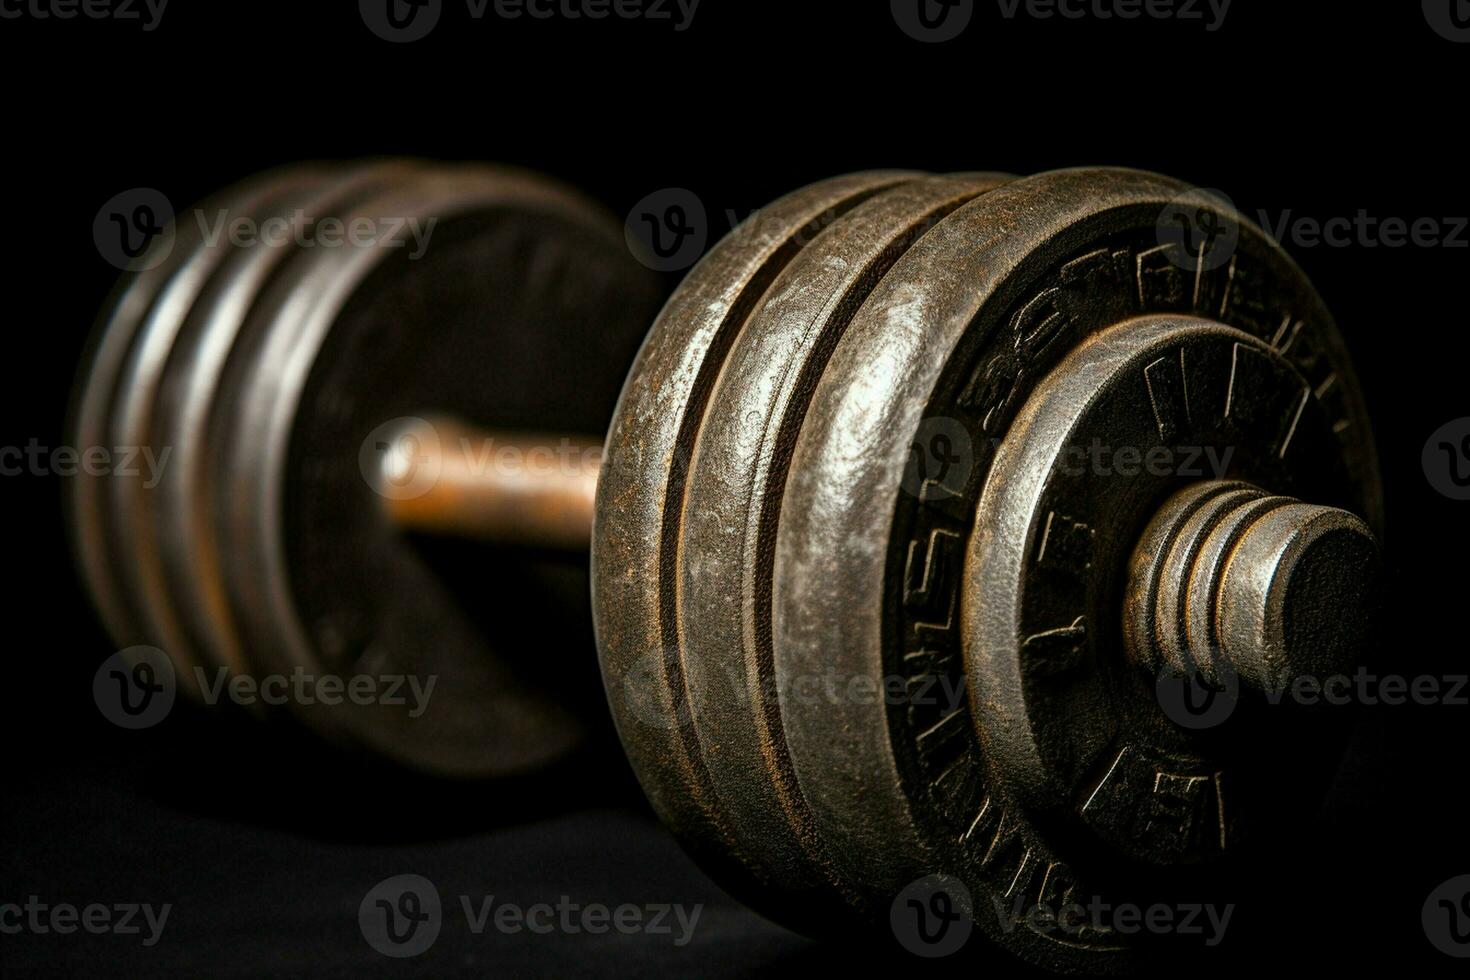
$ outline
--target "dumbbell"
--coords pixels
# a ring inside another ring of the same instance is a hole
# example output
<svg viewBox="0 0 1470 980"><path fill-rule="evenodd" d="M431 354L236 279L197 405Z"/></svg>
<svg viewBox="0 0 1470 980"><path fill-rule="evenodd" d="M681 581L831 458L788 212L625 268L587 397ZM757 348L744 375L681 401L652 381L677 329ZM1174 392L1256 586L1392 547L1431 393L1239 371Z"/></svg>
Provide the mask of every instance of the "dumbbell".
<svg viewBox="0 0 1470 980"><path fill-rule="evenodd" d="M300 609L351 587L325 542L371 528L373 546L397 554L406 531L565 547L590 534L593 613L604 682L623 746L656 811L725 887L773 919L818 935L885 921L907 885L930 876L965 884L987 937L1032 962L1067 971L1122 968L1145 946L1104 926L1064 932L1026 915L1151 883L1172 890L1288 832L1321 794L1343 740L1340 719L1271 707L1252 689L1356 663L1369 633L1383 505L1364 402L1333 319L1299 269L1263 233L1219 200L1152 173L1092 167L1024 177L870 172L817 183L775 202L711 250L665 305L634 360L598 461L568 468L477 465L473 450L528 424L473 401L478 389L378 386L351 374L388 334L393 352L466 352L465 330L450 345L433 326L440 317L502 336L488 306L504 296L371 251L295 258L301 272L268 276L234 343L218 376L206 443L238 461L217 471L200 523L235 560L212 559L245 656L271 646L322 660ZM1178 673L1241 689L1239 706L1221 725L1192 727L1167 708L1161 679ZM649 291L614 275L598 300L528 289L535 302L566 301L566 323L583 325L638 307ZM426 574L378 599L421 625L447 614ZM564 198L525 178L483 229L559 207ZM282 553L305 528L317 536L313 579L287 576ZM516 249L483 249L447 269L493 278ZM376 261L419 303L382 301L366 268ZM450 187L493 178L429 170L383 179ZM1211 471L1143 462L1207 447L1222 464ZM1174 216L1228 235L1170 237ZM449 646L431 665L449 677L468 647ZM133 389L113 372L91 409ZM448 372L494 370L493 350ZM579 218L570 225L614 253L613 232L593 234ZM991 903L1015 911L1012 929L989 913ZM1117 448L1108 467L1081 449ZM455 211L440 197L414 214ZM86 422L94 367L77 415Z"/></svg>

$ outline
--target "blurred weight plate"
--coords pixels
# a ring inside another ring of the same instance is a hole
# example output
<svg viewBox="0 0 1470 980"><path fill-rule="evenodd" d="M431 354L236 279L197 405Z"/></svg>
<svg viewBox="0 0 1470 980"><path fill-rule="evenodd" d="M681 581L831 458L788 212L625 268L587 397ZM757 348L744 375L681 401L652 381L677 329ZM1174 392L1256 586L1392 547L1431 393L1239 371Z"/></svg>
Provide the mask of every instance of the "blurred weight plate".
<svg viewBox="0 0 1470 980"><path fill-rule="evenodd" d="M129 535L155 623L173 619L182 645L196 650L196 660L211 669L224 666L234 673L250 673L251 665L229 613L222 579L206 460L211 458L204 441L224 366L242 325L259 294L299 249L295 238L309 228L310 218L334 213L341 201L350 201L414 172L413 163L391 162L324 172L312 180L284 183L263 207L257 223L262 238L249 247L229 249L224 261L219 263L176 334L156 386L147 440L150 445L169 447L174 455L156 490L139 496ZM284 240L264 240L279 233L294 220L302 230L287 232Z"/></svg>
<svg viewBox="0 0 1470 980"><path fill-rule="evenodd" d="M306 167L280 173L235 200L231 209L193 208L177 219L193 228L180 238L188 242L187 252L176 247L180 265L134 333L132 343L119 371L106 429L106 445L147 447L160 462L159 474L181 471L189 462L187 450L152 435L152 423L158 403L159 382L187 320L198 315L208 316L210 283L220 270L242 255L257 254L258 249L233 244L231 221L250 228L275 212L278 203L315 185L322 175L319 170ZM168 652L181 676L180 685L196 697L202 692L194 668L208 669L212 662L200 645L187 639L175 599L168 594L158 558L158 542L147 515L153 509L159 486L152 481L160 475L145 471L135 477L113 478L103 496L106 546L120 573L119 582L147 640Z"/></svg>
<svg viewBox="0 0 1470 980"><path fill-rule="evenodd" d="M183 315L199 286L204 271L194 260L204 238L198 221L185 220L152 243L140 264L140 271L123 276L95 326L78 378L68 429L72 443L82 454L91 449L129 452L130 446L111 443L116 398L127 394L120 386L140 326L151 319ZM81 473L67 484L69 521L77 563L112 641L121 648L153 642L141 620L141 614L126 583L133 579L127 556L117 554L110 545L111 496L123 475ZM270 172L250 179L199 204L199 210L211 214L237 215L247 211L264 196L280 174ZM187 693L197 695L190 676L180 684Z"/></svg>
<svg viewBox="0 0 1470 980"><path fill-rule="evenodd" d="M371 703L331 705L293 694L291 703L305 723L418 769L472 777L526 770L565 753L580 737L571 688L578 664L564 606L547 597L558 588L582 604L581 587L559 585L538 565L501 550L440 549L391 526L358 461L365 442L399 418L450 415L490 429L595 432L603 427L616 395L619 365L627 363L655 306L657 291L624 246L616 225L581 199L542 179L506 170L439 169L342 208L341 226L376 229L372 245L304 248L285 263L251 309L226 366L208 437L214 502L229 607L252 657L283 676L341 677Z"/></svg>

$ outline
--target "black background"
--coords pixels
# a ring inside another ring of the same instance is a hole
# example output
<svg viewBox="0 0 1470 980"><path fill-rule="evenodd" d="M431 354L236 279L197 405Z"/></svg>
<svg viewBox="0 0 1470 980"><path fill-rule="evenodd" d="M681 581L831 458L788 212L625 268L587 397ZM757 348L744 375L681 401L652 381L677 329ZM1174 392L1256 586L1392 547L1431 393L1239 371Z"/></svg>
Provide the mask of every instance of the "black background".
<svg viewBox="0 0 1470 980"><path fill-rule="evenodd" d="M265 167L294 160L393 154L517 163L572 181L620 216L652 190L687 186L706 203L717 235L729 210L742 216L810 180L871 167L1027 172L1091 163L1141 167L1226 191L1246 214L1447 218L1465 213L1462 98L1470 51L1433 33L1417 3L1366 5L1236 0L1219 32L1195 22L1004 19L985 1L961 39L925 46L902 33L884 2L811 3L704 0L686 32L665 21L471 20L451 1L435 34L411 45L387 45L366 30L353 3L238 3L173 0L156 32L123 22L0 20L6 171L4 445L57 444L82 342L115 274L92 244L91 223L103 201L128 187L156 187L180 205ZM0 901L146 901L177 906L157 948L118 936L0 936L0 968L8 972L360 973L594 975L683 970L698 975L747 975L779 965L811 971L873 960L869 953L812 944L760 920L717 892L654 823L613 745L594 747L592 762L511 786L445 789L354 766L242 723L181 713L147 734L122 733L101 719L90 697L90 673L113 650L83 598L65 544L58 478L5 477L8 647ZM1430 488L1419 457L1430 432L1467 411L1463 289L1470 249L1291 247L1333 310L1356 360L1375 425L1387 492L1391 624L1379 661L1406 675L1464 673L1466 509ZM1280 873L1273 899L1210 964L1272 963L1329 970L1373 963L1446 974L1457 966L1427 944L1418 917L1431 888L1470 869L1462 806L1466 707L1372 709L1319 832ZM570 893L584 901L709 903L697 940L682 950L635 937L474 937L448 929L430 954L404 963L379 957L356 932L356 902L383 876L422 872L446 894L495 894L526 904Z"/></svg>

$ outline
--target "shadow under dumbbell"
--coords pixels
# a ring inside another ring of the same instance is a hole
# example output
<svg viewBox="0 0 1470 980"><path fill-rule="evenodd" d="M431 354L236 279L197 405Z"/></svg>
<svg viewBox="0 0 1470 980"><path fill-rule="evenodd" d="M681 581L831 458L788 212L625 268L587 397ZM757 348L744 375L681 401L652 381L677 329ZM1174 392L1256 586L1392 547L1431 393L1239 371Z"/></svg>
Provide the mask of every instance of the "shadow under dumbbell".
<svg viewBox="0 0 1470 980"><path fill-rule="evenodd" d="M465 611L516 609L516 616L478 624L500 649L528 651L514 658L518 680L551 697L584 727L581 745L549 768L499 778L455 779L417 773L368 750L321 739L287 711L276 711L269 725L242 708L225 704L204 708L180 699L169 718L144 740L137 776L144 791L172 808L231 821L266 826L329 840L381 843L448 838L532 821L592 806L647 806L621 751L608 714L595 656L585 561L564 554L526 550L489 554L483 545L464 540L416 537L415 549L455 591L455 599Z"/></svg>
<svg viewBox="0 0 1470 980"><path fill-rule="evenodd" d="M450 838L530 822L589 807L626 806L641 809L647 807L608 727L571 756L545 770L501 779L456 781L425 776L309 737L293 724L263 725L239 711L223 712L180 705L160 733L138 752L127 776L145 794L172 809L228 822L262 826L327 840L367 843L399 843Z"/></svg>
<svg viewBox="0 0 1470 980"><path fill-rule="evenodd" d="M509 597L495 607L518 609L515 621L481 625L496 630L500 644L536 652L522 661L528 681L553 694L586 728L580 748L548 769L495 779L455 780L416 773L367 752L326 742L286 716L265 725L242 709L203 708L180 701L164 725L145 740L137 776L145 791L170 807L232 821L267 826L324 839L382 843L446 838L529 822L588 807L625 806L647 809L609 720L594 655L585 566L557 555L519 554L514 561L488 561L483 548L471 542L427 538L415 543L448 582L461 583L463 608L475 609L475 592Z"/></svg>

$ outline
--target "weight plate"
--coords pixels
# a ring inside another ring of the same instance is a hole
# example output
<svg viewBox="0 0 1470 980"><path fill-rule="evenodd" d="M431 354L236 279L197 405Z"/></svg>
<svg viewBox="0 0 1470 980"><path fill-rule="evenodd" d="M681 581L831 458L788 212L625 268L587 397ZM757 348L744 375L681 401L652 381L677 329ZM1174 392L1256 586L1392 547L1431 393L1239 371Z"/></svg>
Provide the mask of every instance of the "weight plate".
<svg viewBox="0 0 1470 980"><path fill-rule="evenodd" d="M340 201L351 201L413 171L412 163L390 162L322 174L319 178L285 187L263 207L258 239L248 247L230 249L204 287L174 339L156 386L148 444L171 447L173 465L165 469L155 491L142 497L132 530L142 578L158 585L145 591L159 620L173 612L183 643L198 651L197 661L211 669L224 667L234 674L251 673L252 667L228 611L207 478L210 452L205 439L226 360L256 299L299 248L296 237L306 231L312 218L335 213Z"/></svg>
<svg viewBox="0 0 1470 980"><path fill-rule="evenodd" d="M1214 584L1239 538L1230 532L1293 501L1258 489L1336 505L1363 505L1345 472L1333 424L1303 377L1267 340L1215 322L1188 316L1150 316L1124 320L1084 339L1032 392L993 458L976 514L960 608L967 673L975 718L990 768L1050 838L1103 867L1107 851L1155 869L1238 857L1256 841L1279 840L1301 829L1333 772L1343 733L1332 719L1297 711L1251 711L1267 704L1259 689L1231 692L1242 702L1217 724L1185 726L1160 691L1159 672L1139 668L1123 641L1126 585L1139 541L1164 502L1182 486L1214 484L1185 460L1191 448L1228 461L1229 477L1252 485L1213 496L1184 522L1161 574L1168 585L1158 593L1160 643L1175 670L1204 674L1213 687L1239 687L1200 638L1212 634ZM1101 445L1178 453L1173 464L1081 463L1086 447Z"/></svg>
<svg viewBox="0 0 1470 980"><path fill-rule="evenodd" d="M765 893L766 869L741 864L733 852L734 833L721 814L690 719L686 676L698 667L683 658L678 610L678 545L685 509L689 460L711 391L728 351L770 284L824 227L883 190L914 178L913 173L879 172L842 177L812 185L774 202L723 239L686 277L652 327L628 375L608 434L605 463L599 479L592 545L593 611L604 683L622 743L653 806L696 856L737 893Z"/></svg>
<svg viewBox="0 0 1470 980"><path fill-rule="evenodd" d="M291 703L306 723L412 767L452 775L490 775L527 770L565 753L580 738L570 689L576 663L547 640L548 622L563 628L560 609L537 587L549 578L536 565L501 552L444 553L393 528L358 463L365 441L400 418L445 413L502 431L544 426L594 432L605 419L617 390L606 365L627 362L657 294L602 214L544 179L488 169L440 170L345 209L342 226L376 228L381 235L369 245L303 250L253 307L226 367L210 440L219 450L214 493L231 611L250 649L283 675L366 679L360 704Z"/></svg>
<svg viewBox="0 0 1470 980"><path fill-rule="evenodd" d="M135 330L133 341L118 373L106 431L109 446L146 447L159 461L159 473L141 469L137 476L109 480L104 498L107 548L124 574L120 578L127 606L137 616L138 626L147 640L168 652L181 676L179 684L196 698L202 691L194 669L204 669L212 662L183 632L178 608L167 589L158 560L158 540L146 516L155 503L160 476L186 463L173 443L152 438L150 434L162 374L187 319L209 303L207 292L211 278L241 250L231 242L231 221L254 227L272 213L279 200L315 183L321 177L318 170L307 167L281 172L236 198L229 209L194 208L182 217L193 226L181 263Z"/></svg>
<svg viewBox="0 0 1470 980"><path fill-rule="evenodd" d="M1365 518L1382 526L1376 464L1360 392L1330 316L1301 273L1265 235L1238 215L1216 207L1216 217L1241 229L1227 262L1203 250L1192 260L1177 243L1160 244L1159 217L1187 187L1166 178L1131 171L1084 169L1027 177L983 196L953 213L904 253L853 319L814 387L790 463L783 508L775 537L772 577L772 657L778 687L811 676L880 689L892 677L908 692L904 698L841 698L815 712L782 712L792 769L839 876L864 886L875 910L913 880L932 873L951 873L972 889L981 929L1003 947L1053 969L1102 971L1126 966L1135 953L1120 936L1100 929L1067 934L1026 923L1027 912L1098 892L1072 869L1080 856L1067 839L1045 835L992 764L966 697L962 603L1005 602L1005 597L966 594L962 584L979 501L996 448L1032 388L1082 339L1126 318L1153 312L1203 315L1268 340L1307 381L1333 427L1342 461ZM939 460L933 457L935 431L951 441ZM996 903L1021 920L1002 924Z"/></svg>
<svg viewBox="0 0 1470 980"><path fill-rule="evenodd" d="M744 863L767 869L769 891L800 916L792 923L810 931L820 925L814 910L839 895L848 902L861 902L860 892L830 872L831 861L790 767L783 736L783 716L790 711L823 711L822 697L803 686L775 689L770 662L770 558L780 510L803 507L803 501L784 496L785 468L811 389L832 349L869 292L911 245L955 208L1010 178L986 174L927 177L881 192L831 223L781 271L750 315L726 357L706 408L690 466L678 556L682 652L686 661L701 666L687 675L692 725L715 796L734 837L733 846ZM760 907L776 908L768 898Z"/></svg>
<svg viewBox="0 0 1470 980"><path fill-rule="evenodd" d="M189 284L175 281L203 238L197 222L171 223L167 232L152 243L138 265L140 270L121 277L96 324L82 360L67 428L79 453L98 448L118 452L108 441L115 398L120 394L119 381L139 328L168 293L188 292ZM151 642L123 584L131 577L125 559L110 548L110 512L107 500L116 478L110 475L81 473L66 485L67 501L74 554L89 592L113 643L124 648ZM237 214L244 203L261 194L277 175L268 173L238 184L198 205L209 213ZM187 682L182 685L187 694L197 693Z"/></svg>

